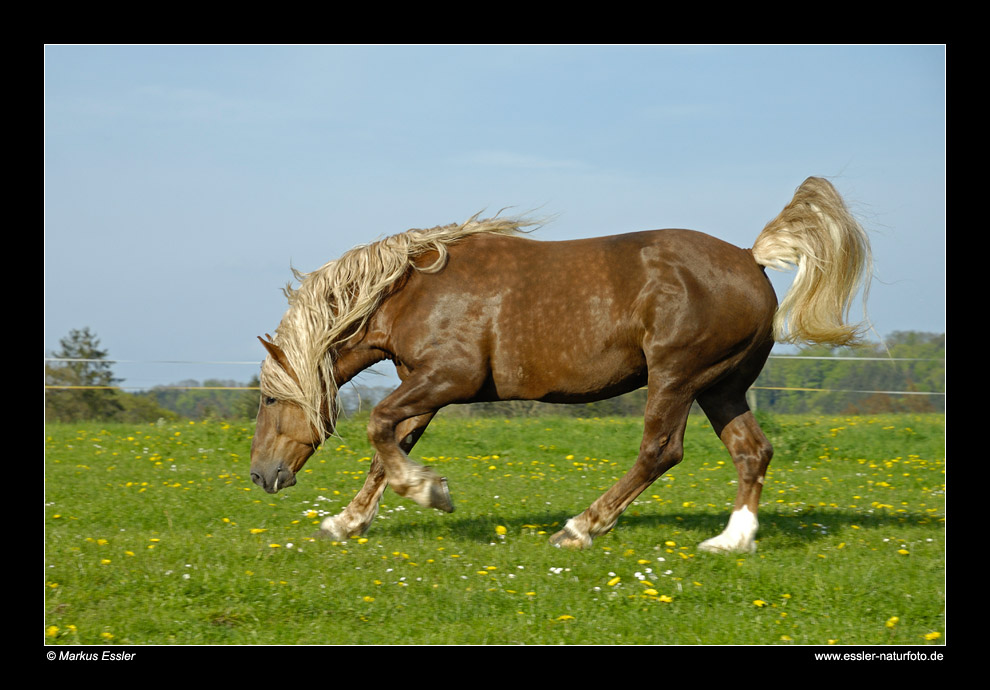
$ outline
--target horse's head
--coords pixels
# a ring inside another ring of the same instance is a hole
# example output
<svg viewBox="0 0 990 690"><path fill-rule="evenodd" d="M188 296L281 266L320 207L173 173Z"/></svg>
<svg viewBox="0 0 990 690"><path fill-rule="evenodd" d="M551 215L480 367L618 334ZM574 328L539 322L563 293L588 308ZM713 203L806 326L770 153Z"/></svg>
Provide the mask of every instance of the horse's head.
<svg viewBox="0 0 990 690"><path fill-rule="evenodd" d="M296 483L296 474L314 453L326 435L313 421L300 404L287 399L281 399L266 392L263 386L256 427L251 449L251 476L253 481L271 494ZM273 364L294 380L298 380L283 351L275 344L259 338L270 355ZM327 407L320 421L319 425L332 430L333 423Z"/></svg>

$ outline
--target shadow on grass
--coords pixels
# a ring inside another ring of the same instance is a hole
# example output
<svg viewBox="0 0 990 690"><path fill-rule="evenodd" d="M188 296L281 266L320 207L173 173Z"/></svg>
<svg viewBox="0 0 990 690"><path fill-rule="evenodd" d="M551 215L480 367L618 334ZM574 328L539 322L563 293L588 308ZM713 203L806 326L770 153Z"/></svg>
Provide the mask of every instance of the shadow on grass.
<svg viewBox="0 0 990 690"><path fill-rule="evenodd" d="M944 531L944 525L937 517L917 512L880 512L868 514L858 511L819 507L803 509L798 512L775 509L771 507L760 511L760 527L758 539L776 541L781 544L795 543L806 545L825 540L854 527L868 531L892 531L908 526L936 534ZM518 534L528 529L545 530L547 539L564 525L572 514L553 512L527 518L497 518L489 516L472 517L452 515L410 524L379 522L372 528L380 535L387 534L396 539L434 539L447 532L480 543L487 543L496 540L495 526L503 525L509 534ZM699 542L720 533L725 527L729 513L683 512L660 514L626 514L620 518L615 530L619 535L624 531L655 532L657 541L672 531L697 533Z"/></svg>

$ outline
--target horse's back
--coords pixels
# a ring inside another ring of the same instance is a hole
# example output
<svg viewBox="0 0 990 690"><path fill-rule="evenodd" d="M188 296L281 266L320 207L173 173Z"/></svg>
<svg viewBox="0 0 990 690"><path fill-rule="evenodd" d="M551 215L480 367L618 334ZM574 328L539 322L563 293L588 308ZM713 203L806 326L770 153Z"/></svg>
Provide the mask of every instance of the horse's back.
<svg viewBox="0 0 990 690"><path fill-rule="evenodd" d="M451 246L447 266L437 275L413 273L392 304L396 333L415 353L406 356L446 356L487 371L487 396L574 400L608 397L643 385L648 370L661 361L673 368L708 367L768 339L776 301L772 288L750 252L694 230L662 230L557 242L513 236L477 235Z"/></svg>
<svg viewBox="0 0 990 690"><path fill-rule="evenodd" d="M625 323L634 316L643 328L660 318L665 323L679 314L687 333L693 328L703 330L728 321L761 322L773 316L777 299L762 267L757 264L749 251L699 231L667 229L567 241L537 241L526 237L480 236L461 246L452 247L449 271L453 282L469 282L484 291L517 303L520 311L558 311L562 306L572 309L582 304L596 306L599 313L609 304L613 324Z"/></svg>

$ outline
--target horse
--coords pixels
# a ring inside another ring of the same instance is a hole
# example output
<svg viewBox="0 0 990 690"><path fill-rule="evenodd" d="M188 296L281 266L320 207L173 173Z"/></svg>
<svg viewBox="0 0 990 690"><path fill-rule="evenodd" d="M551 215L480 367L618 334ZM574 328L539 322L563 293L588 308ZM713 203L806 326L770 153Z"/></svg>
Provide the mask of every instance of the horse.
<svg viewBox="0 0 990 690"><path fill-rule="evenodd" d="M861 340L865 325L847 323L850 304L861 288L865 297L872 265L869 238L829 181L811 176L798 187L790 203L759 234L749 250L696 231L668 229L565 241L539 241L529 236L534 220L500 217L408 231L353 249L309 274L292 270L300 286L284 288L289 306L273 336L258 337L267 352L260 373L261 397L251 452L251 479L270 494L294 485L298 471L333 431L340 411L338 388L369 366L390 359L401 383L371 411L367 434L375 452L364 486L341 513L321 521L320 534L338 541L367 533L386 486L423 506L451 513L454 507L445 478L408 455L441 407L503 399L585 404L646 387L644 430L636 462L610 489L550 538L553 546L587 548L595 537L607 533L637 496L682 459L685 427L692 404L697 401L731 456L738 473L737 497L724 531L698 545L702 551L745 554L756 550L757 513L764 477L774 451L746 402L746 393L762 369L775 342L851 344ZM764 269L795 270L794 281L780 305Z"/></svg>

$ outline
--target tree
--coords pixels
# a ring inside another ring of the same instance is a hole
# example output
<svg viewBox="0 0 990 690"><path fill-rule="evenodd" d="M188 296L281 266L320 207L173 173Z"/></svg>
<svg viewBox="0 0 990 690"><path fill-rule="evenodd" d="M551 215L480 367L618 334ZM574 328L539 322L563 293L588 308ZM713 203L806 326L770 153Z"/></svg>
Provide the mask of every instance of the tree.
<svg viewBox="0 0 990 690"><path fill-rule="evenodd" d="M90 419L102 419L112 417L123 410L118 391L112 388L122 381L113 376L111 364L107 359L108 351L99 348L100 340L87 328L73 329L68 336L60 340L61 349L51 354L51 361L47 362L45 368L46 398L46 419L50 421L76 421Z"/></svg>

